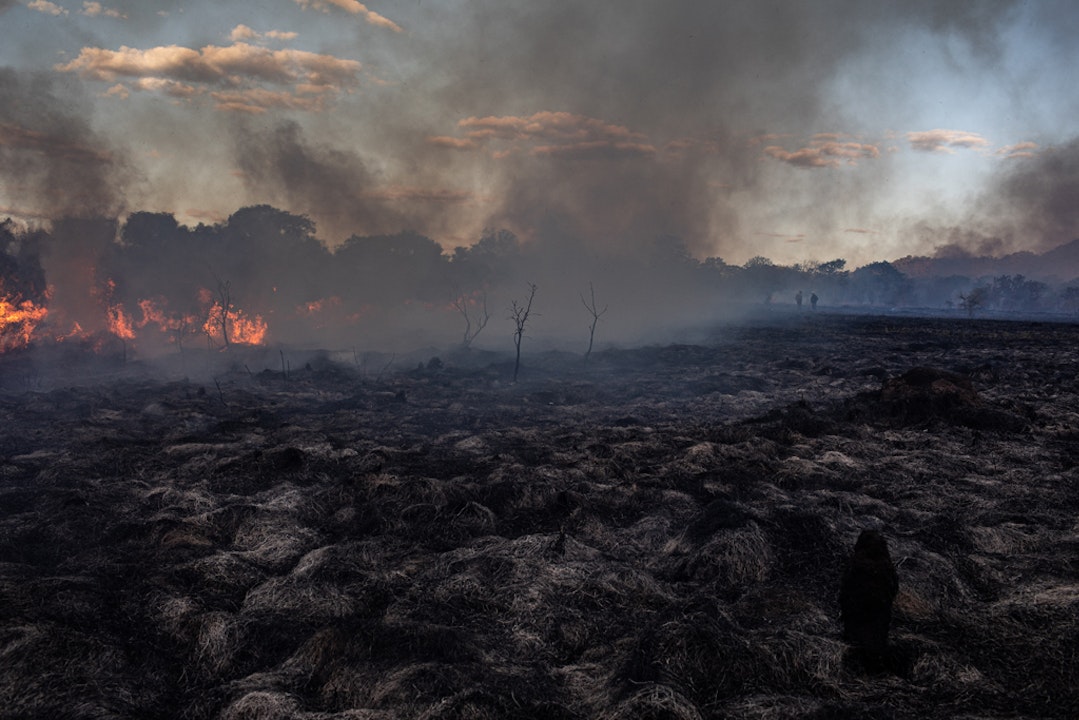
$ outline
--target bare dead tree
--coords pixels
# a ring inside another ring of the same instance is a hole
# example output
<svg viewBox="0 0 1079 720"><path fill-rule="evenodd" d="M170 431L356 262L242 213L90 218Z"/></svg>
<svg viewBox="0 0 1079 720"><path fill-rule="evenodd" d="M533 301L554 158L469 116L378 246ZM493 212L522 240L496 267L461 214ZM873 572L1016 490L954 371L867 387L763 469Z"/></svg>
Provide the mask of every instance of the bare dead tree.
<svg viewBox="0 0 1079 720"><path fill-rule="evenodd" d="M490 318L487 303L487 295L484 291L481 296L482 306L482 315L473 316L469 308L470 303L468 297L460 294L453 302L454 307L461 313L465 320L466 325L461 346L466 349L470 347L472 343L488 322ZM475 323L475 329L472 328Z"/></svg>
<svg viewBox="0 0 1079 720"><path fill-rule="evenodd" d="M531 309L537 289L537 285L533 283L529 284L530 293L526 303L520 304L517 300L513 300L511 304L511 314L510 318L515 322L514 340L516 351L513 379L513 383L517 382L519 370L521 349L521 343L523 338L526 323L531 313Z"/></svg>
<svg viewBox="0 0 1079 720"><path fill-rule="evenodd" d="M590 282L590 300L586 300L583 294L581 294L581 300L584 305L589 311L592 317L592 321L590 325L590 336L588 348L585 355L585 359L588 359L593 349L595 329L601 316L607 312L608 306L606 306L601 310L599 310L595 299L594 285Z"/></svg>
<svg viewBox="0 0 1079 720"><path fill-rule="evenodd" d="M229 311L232 307L231 298L231 282L220 279L215 272L214 276L217 283L217 303L220 308L220 314L219 318L213 318L214 307L208 309L209 319L215 320L214 324L220 329L222 336L224 349L228 349L230 345L229 326ZM213 340L210 321L203 325L211 347L213 346Z"/></svg>
<svg viewBox="0 0 1079 720"><path fill-rule="evenodd" d="M223 282L217 280L217 297L221 304L221 336L224 341L226 350L229 344L229 310L232 306L232 290L231 283L227 280Z"/></svg>
<svg viewBox="0 0 1079 720"><path fill-rule="evenodd" d="M969 293L961 293L959 296L960 302L959 304L961 308L966 310L969 317L973 317L974 313L978 310L982 308L986 301L988 293L985 287L974 287Z"/></svg>

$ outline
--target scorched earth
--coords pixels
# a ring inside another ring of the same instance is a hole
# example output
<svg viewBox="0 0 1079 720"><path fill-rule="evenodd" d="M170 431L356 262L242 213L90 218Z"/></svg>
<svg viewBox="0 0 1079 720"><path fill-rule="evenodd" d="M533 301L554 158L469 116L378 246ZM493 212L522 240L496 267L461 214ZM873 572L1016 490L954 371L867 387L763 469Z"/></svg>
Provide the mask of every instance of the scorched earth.
<svg viewBox="0 0 1079 720"><path fill-rule="evenodd" d="M578 354L525 352L519 383L511 383L512 361L473 350L366 364L317 356L273 369L242 350L186 357L188 376L114 358L56 368L32 364L32 351L0 359L0 716L14 718L776 718L1079 717L1079 397L1076 384L1079 326L964 318L857 317L806 313L711 329L676 344ZM860 532L870 527L886 537L899 577L885 669L869 672L840 636L838 593L843 567Z"/></svg>

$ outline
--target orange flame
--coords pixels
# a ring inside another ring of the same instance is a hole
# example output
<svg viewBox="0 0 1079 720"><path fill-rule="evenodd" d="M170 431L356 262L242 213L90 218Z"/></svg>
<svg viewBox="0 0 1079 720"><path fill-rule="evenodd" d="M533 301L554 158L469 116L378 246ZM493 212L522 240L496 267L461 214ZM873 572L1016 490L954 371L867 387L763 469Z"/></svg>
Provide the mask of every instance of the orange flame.
<svg viewBox="0 0 1079 720"><path fill-rule="evenodd" d="M243 311L234 309L225 313L220 303L214 303L209 312L203 327L203 331L216 342L224 344L225 339L223 333L227 328L229 343L249 345L261 345L265 340L268 330L268 326L261 316L247 317Z"/></svg>
<svg viewBox="0 0 1079 720"><path fill-rule="evenodd" d="M142 319L136 324L140 329L155 325L160 332L174 334L168 341L174 343L182 340L181 336L198 333L200 326L200 320L193 315L169 314L152 299L140 299L138 304L142 313Z"/></svg>
<svg viewBox="0 0 1079 720"><path fill-rule="evenodd" d="M21 300L16 296L0 296L0 350L7 350L17 347L23 347L30 343L36 328L48 315L47 308L37 305L29 300Z"/></svg>
<svg viewBox="0 0 1079 720"><path fill-rule="evenodd" d="M110 305L106 310L108 330L117 337L124 340L134 340L136 336L132 324L131 318L127 315L121 303L116 305Z"/></svg>

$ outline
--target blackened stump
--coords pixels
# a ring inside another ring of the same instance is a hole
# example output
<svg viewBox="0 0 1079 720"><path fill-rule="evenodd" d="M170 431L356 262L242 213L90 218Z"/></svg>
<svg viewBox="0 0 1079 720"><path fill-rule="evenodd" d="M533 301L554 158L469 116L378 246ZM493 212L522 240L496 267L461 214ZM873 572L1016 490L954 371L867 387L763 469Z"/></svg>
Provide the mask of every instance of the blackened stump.
<svg viewBox="0 0 1079 720"><path fill-rule="evenodd" d="M860 652L867 669L878 671L884 668L892 605L898 591L898 579L884 536L876 530L863 530L856 543L853 554L843 575L840 592L841 615L844 639Z"/></svg>

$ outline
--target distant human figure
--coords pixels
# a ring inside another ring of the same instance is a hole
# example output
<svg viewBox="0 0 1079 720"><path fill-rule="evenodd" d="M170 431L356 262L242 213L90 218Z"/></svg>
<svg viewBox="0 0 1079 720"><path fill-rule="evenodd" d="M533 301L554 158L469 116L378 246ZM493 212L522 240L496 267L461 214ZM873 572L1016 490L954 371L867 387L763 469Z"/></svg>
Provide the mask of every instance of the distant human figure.
<svg viewBox="0 0 1079 720"><path fill-rule="evenodd" d="M802 291L800 289L796 294L795 298L797 306L799 309L802 307L803 295Z"/></svg>
<svg viewBox="0 0 1079 720"><path fill-rule="evenodd" d="M815 292L810 295L811 310L815 310L819 299Z"/></svg>
<svg viewBox="0 0 1079 720"><path fill-rule="evenodd" d="M892 606L898 591L898 577L889 553L886 538L877 530L862 530L842 579L840 591L841 618L843 625L843 638L861 653L866 668L872 671L884 670Z"/></svg>

